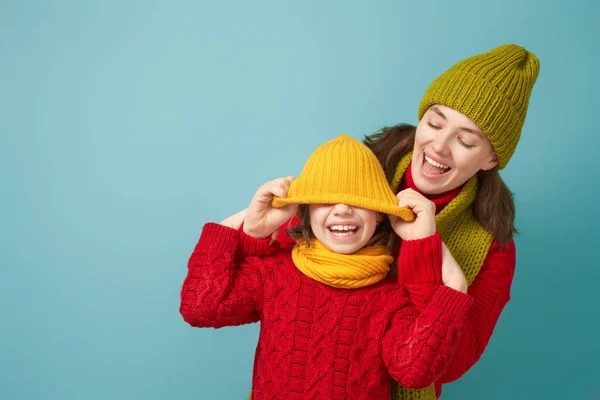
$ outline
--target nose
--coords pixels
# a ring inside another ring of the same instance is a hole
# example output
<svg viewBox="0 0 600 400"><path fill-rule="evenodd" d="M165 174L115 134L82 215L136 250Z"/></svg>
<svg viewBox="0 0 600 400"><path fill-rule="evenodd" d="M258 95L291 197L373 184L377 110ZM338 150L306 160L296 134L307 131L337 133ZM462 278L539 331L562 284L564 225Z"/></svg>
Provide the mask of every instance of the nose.
<svg viewBox="0 0 600 400"><path fill-rule="evenodd" d="M352 207L348 205L339 203L341 204L335 204L333 211L335 216L336 215L348 215L352 214Z"/></svg>
<svg viewBox="0 0 600 400"><path fill-rule="evenodd" d="M437 153L442 155L448 153L448 142L449 134L445 131L443 131L438 133L434 138L432 142L432 149Z"/></svg>

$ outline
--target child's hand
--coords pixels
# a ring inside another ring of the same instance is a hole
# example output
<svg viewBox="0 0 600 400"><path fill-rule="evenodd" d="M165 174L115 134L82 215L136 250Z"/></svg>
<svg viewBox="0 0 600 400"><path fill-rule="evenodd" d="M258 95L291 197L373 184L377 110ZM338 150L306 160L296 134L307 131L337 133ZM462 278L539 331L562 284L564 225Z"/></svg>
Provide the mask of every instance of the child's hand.
<svg viewBox="0 0 600 400"><path fill-rule="evenodd" d="M412 240L421 239L432 235L436 233L435 211L435 204L417 192L411 189L406 189L397 194L399 207L405 207L409 208L415 213L416 217L414 221L408 222L394 216L389 216L392 227L398 236L403 240Z"/></svg>
<svg viewBox="0 0 600 400"><path fill-rule="evenodd" d="M292 204L279 208L272 207L271 203L274 196L278 197L285 198L289 189L290 185L294 178L290 176L286 178L280 178L266 183L259 188L252 200L247 210L246 217L243 228L244 232L248 235L258 239L264 239L276 233L279 227L295 215L298 208L298 204Z"/></svg>
<svg viewBox="0 0 600 400"><path fill-rule="evenodd" d="M246 208L235 214L230 216L223 220L220 224L234 229L238 230L246 218L247 208Z"/></svg>
<svg viewBox="0 0 600 400"><path fill-rule="evenodd" d="M464 273L450 252L446 245L442 241L442 280L443 284L456 290L466 293L468 286Z"/></svg>

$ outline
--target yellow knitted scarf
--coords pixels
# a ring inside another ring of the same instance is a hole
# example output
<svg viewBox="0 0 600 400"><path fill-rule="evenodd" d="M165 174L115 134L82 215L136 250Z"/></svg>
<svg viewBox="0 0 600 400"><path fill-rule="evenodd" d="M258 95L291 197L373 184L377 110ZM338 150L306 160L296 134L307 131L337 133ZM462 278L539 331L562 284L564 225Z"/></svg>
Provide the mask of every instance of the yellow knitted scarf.
<svg viewBox="0 0 600 400"><path fill-rule="evenodd" d="M436 217L436 227L447 247L462 269L469 285L471 284L477 275L493 241L491 233L481 226L473 215L472 204L477 193L478 182L475 175L464 186L460 194L449 203ZM392 400L436 400L435 390L433 385L429 388L418 390L403 388L397 382L392 382ZM397 166L391 186L396 191L412 159L412 152L403 157Z"/></svg>
<svg viewBox="0 0 600 400"><path fill-rule="evenodd" d="M369 286L385 278L390 269L389 265L393 262L393 258L385 246L375 246L363 248L352 254L339 254L328 249L315 238L309 245L304 241L299 241L292 251L292 258L298 270L307 276L319 282L336 288L351 289Z"/></svg>

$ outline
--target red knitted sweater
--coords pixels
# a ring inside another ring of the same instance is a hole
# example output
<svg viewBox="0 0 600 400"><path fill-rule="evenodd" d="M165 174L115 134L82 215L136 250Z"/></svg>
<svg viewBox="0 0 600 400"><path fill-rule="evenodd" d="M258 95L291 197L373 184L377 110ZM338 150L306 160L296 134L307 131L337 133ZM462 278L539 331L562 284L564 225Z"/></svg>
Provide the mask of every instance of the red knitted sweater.
<svg viewBox="0 0 600 400"><path fill-rule="evenodd" d="M467 372L481 357L492 335L501 313L510 299L510 292L516 265L516 248L512 239L502 247L497 241L493 242L477 276L468 289L468 293L473 299L473 305L469 310L460 336L457 343L457 349L446 370L435 383L437 398L441 396L442 384L455 381ZM406 288L418 311L426 307L426 299L430 299L435 291L441 284L441 267L435 264L415 269L415 264L399 259L398 264L399 268L398 273L400 284ZM296 242L285 233L285 228L297 225L301 222L295 216L281 228L277 237L276 247L288 251ZM429 197L436 204L436 215L461 192L462 187L436 197ZM419 191L412 179L410 165L397 191L409 188ZM408 242L404 242L401 246L406 246Z"/></svg>
<svg viewBox="0 0 600 400"><path fill-rule="evenodd" d="M389 278L374 285L358 289L336 289L312 280L297 270L288 251L253 257L246 257L236 263L236 254L261 253L262 243L235 230L216 224L207 224L189 261L188 272L181 291L181 313L185 321L194 326L215 328L261 321L260 333L253 372L252 399L390 399L390 375L405 387L423 388L438 380L444 374L448 362L452 357L465 318L472 301L470 296L444 286L438 286L421 314L417 311L395 279ZM422 263L441 264L440 238L438 234L421 240L405 242L400 256L416 268Z"/></svg>

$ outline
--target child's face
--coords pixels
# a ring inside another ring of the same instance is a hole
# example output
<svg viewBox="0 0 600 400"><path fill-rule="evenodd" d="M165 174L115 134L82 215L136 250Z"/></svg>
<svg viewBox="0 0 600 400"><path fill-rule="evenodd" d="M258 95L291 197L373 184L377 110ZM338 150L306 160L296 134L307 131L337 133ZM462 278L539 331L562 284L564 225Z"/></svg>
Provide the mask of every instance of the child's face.
<svg viewBox="0 0 600 400"><path fill-rule="evenodd" d="M376 211L368 210L343 204L329 205L331 204L313 204L309 206L309 212L311 228L315 236L325 247L334 252L344 254L350 254L359 250L365 246L373 235L377 227L378 219L383 218Z"/></svg>

